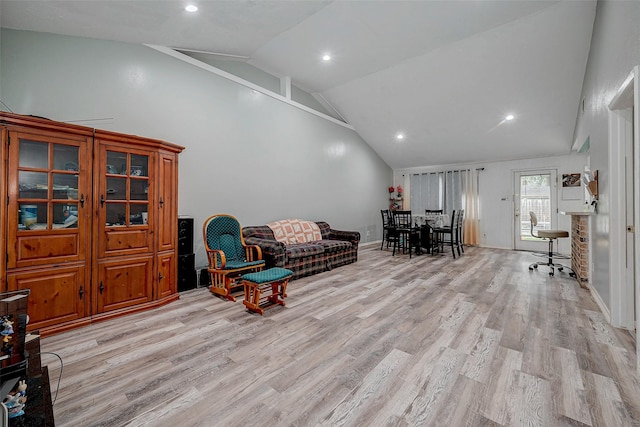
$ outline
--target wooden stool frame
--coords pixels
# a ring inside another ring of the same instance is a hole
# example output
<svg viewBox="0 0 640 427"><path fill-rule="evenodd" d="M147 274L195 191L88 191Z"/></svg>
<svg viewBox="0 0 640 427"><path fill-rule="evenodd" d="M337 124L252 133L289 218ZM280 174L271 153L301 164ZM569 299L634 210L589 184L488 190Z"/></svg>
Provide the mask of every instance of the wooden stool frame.
<svg viewBox="0 0 640 427"><path fill-rule="evenodd" d="M245 279L243 280L244 286L244 299L243 303L249 310L264 315L265 309L273 307L277 305L285 306L286 288L291 276L282 279L258 284Z"/></svg>

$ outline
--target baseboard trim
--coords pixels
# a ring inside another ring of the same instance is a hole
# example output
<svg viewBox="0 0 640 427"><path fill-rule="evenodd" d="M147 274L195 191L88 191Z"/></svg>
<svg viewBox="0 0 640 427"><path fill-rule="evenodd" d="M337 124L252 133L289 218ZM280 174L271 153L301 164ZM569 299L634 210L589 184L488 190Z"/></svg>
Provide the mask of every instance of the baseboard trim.
<svg viewBox="0 0 640 427"><path fill-rule="evenodd" d="M603 301L601 297L595 288L589 283L587 286L593 298L605 317L606 321L610 324L611 324L611 314L609 309Z"/></svg>

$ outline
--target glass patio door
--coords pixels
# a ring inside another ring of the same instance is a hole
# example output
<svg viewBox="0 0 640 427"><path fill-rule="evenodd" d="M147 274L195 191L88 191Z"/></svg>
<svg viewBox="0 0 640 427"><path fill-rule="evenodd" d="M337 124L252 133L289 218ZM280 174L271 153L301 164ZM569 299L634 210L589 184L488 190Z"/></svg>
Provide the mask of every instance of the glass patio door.
<svg viewBox="0 0 640 427"><path fill-rule="evenodd" d="M548 251L548 242L531 236L531 224L529 211L533 211L537 216L538 224L534 229L534 234L537 234L537 230L554 228L557 209L556 204L557 184L557 174L555 170L541 170L537 171L515 171L514 176L514 186L515 190L514 201L515 242L514 246L516 250Z"/></svg>

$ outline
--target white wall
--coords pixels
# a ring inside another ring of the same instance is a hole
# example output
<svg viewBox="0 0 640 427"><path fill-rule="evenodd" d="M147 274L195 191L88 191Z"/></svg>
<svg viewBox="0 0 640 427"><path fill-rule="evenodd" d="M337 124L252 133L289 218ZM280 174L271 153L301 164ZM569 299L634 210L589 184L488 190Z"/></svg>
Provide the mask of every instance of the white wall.
<svg viewBox="0 0 640 427"><path fill-rule="evenodd" d="M195 218L196 266L206 265L201 236L201 226L208 216L217 213L228 213L237 217L243 225L255 225L290 217L327 221L333 228L361 231L363 241L380 239L380 210L387 205L387 187L392 181L392 170L354 131L144 46L57 35L2 29L0 83L2 99L15 113L36 115L105 129L162 139L187 147L180 157L179 188L179 213Z"/></svg>
<svg viewBox="0 0 640 427"><path fill-rule="evenodd" d="M582 144L588 137L590 141L590 169L599 171L599 195L598 214L591 223L591 228L594 271L593 286L606 306L611 309L609 277L610 273L609 262L609 227L610 207L609 173L608 106L614 95L635 66L640 63L640 1L607 1L599 0L597 10L588 63L583 86L584 111L579 114L576 127L576 141Z"/></svg>
<svg viewBox="0 0 640 427"><path fill-rule="evenodd" d="M487 247L509 249L514 249L514 172L524 170L556 169L559 177L564 173L581 173L584 169L586 157L580 154L569 154L565 156L485 163L480 163L469 165L455 165L424 168L416 168L401 170L394 170L394 185L402 184L408 187L407 177L411 174L434 171L454 170L464 168L484 168L479 174L480 212L480 246ZM558 187L558 196L557 205L559 211L582 211L584 203L583 199L563 200L561 187ZM570 230L571 222L570 217L558 214L555 223L559 229ZM558 251L566 254L570 253L570 239L559 239Z"/></svg>

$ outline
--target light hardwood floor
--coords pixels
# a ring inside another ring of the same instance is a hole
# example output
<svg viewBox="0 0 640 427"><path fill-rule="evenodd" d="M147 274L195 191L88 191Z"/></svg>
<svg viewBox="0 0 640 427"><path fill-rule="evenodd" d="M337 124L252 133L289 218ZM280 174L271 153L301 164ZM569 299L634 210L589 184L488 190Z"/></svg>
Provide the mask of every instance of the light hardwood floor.
<svg viewBox="0 0 640 427"><path fill-rule="evenodd" d="M436 426L640 426L640 383L635 364L634 342L628 332L611 328L588 292L565 274L550 278L542 266L538 272L528 272L528 264L536 259L530 253L472 248L455 261L449 256L393 256L375 244L363 245L357 263L290 283L286 307L273 308L261 316L246 312L242 303L219 300L203 288L182 293L180 300L162 308L97 324L43 339L43 351L55 352L65 360L62 381L54 409L57 426ZM54 389L59 371L57 359L44 354Z"/></svg>

